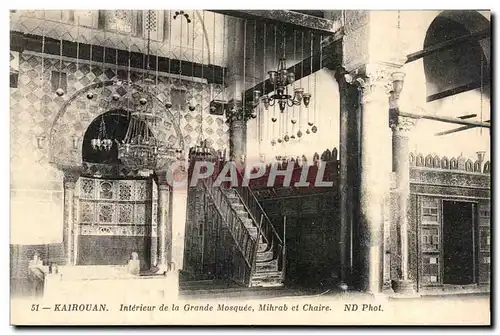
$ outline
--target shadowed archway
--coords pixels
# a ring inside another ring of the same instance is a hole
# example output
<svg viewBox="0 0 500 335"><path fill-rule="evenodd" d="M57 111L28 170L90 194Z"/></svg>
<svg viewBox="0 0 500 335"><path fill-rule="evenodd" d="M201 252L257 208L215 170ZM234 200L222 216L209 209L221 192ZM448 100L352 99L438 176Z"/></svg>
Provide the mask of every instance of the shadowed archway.
<svg viewBox="0 0 500 335"><path fill-rule="evenodd" d="M88 127L85 133L82 145L82 162L118 165L122 163L118 158L118 149L117 142L121 142L125 137L130 121L130 117L128 112L121 109L116 110L112 110L100 115L94 119ZM113 144L110 151L92 149L91 140L94 138L98 138L101 122L104 122L107 137L113 141ZM149 130L149 136L153 137L151 130Z"/></svg>
<svg viewBox="0 0 500 335"><path fill-rule="evenodd" d="M427 86L427 96L435 96L447 91L453 90L462 87L470 86L475 88L488 85L490 48L488 39L481 40L470 40L425 56L423 60ZM428 48L440 43L481 31L489 28L490 24L488 20L476 11L444 11L436 17L427 30L423 48ZM483 91L489 98L489 90Z"/></svg>

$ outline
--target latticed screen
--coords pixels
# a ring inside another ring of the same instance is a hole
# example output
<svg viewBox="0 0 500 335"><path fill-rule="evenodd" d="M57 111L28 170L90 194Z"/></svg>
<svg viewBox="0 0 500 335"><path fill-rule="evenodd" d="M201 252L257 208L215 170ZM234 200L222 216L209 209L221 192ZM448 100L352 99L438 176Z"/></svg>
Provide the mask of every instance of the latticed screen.
<svg viewBox="0 0 500 335"><path fill-rule="evenodd" d="M438 199L426 198L428 199L422 199L421 206L422 224L439 224L439 218L438 214L439 208L439 203Z"/></svg>
<svg viewBox="0 0 500 335"><path fill-rule="evenodd" d="M441 283L441 264L440 260L441 254L441 202L439 198L423 197L420 200L420 220L421 224L420 235L421 265L422 283L426 285L439 284Z"/></svg>
<svg viewBox="0 0 500 335"><path fill-rule="evenodd" d="M491 238L490 215L490 205L489 201L479 202L478 210L479 224L479 283L487 283L490 281L491 251Z"/></svg>
<svg viewBox="0 0 500 335"><path fill-rule="evenodd" d="M424 256L423 259L423 279L424 283L438 283L440 280L440 270L439 257L435 256Z"/></svg>
<svg viewBox="0 0 500 335"><path fill-rule="evenodd" d="M107 180L87 178L80 178L79 193L80 202L79 211L80 235L109 235L132 236L141 236L150 232L152 220L151 202L152 198L151 187L147 180Z"/></svg>

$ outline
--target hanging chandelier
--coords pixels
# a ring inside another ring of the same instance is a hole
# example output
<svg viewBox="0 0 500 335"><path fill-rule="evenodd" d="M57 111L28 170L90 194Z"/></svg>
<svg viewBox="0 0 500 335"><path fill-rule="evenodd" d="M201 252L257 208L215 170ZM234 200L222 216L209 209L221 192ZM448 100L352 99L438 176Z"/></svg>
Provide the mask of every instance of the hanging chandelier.
<svg viewBox="0 0 500 335"><path fill-rule="evenodd" d="M153 136L147 124L139 118L131 116L129 126L123 142L118 144L118 157L124 165L134 170L153 170L164 167L170 162L182 158L182 151L165 145Z"/></svg>
<svg viewBox="0 0 500 335"><path fill-rule="evenodd" d="M150 87L153 82L149 77L150 61L150 45L151 19L152 11L148 11L147 23L146 28L148 33L147 42L146 73L146 78L142 81L146 86L139 98L138 103L134 103L134 110L130 114L130 120L125 137L121 143L118 143L118 157L125 166L135 170L154 170L163 168L174 161L182 159L183 154L181 149L168 146L160 140L154 137L148 125L156 126L158 121L162 119L160 114L155 111L153 97L150 93Z"/></svg>
<svg viewBox="0 0 500 335"><path fill-rule="evenodd" d="M303 103L306 107L308 106L311 98L311 93L304 93L304 88L295 88L292 96L289 92L288 86L293 84L295 81L295 74L292 72L287 70L286 62L286 58L283 57L279 59L278 68L276 71L269 71L268 73L270 82L275 88L273 95L264 95L261 99L266 110L271 106L271 107L278 103L281 112L283 113L286 107L300 106Z"/></svg>
<svg viewBox="0 0 500 335"><path fill-rule="evenodd" d="M106 151L110 151L113 141L107 137L106 128L105 124L104 119L102 116L100 124L97 138L95 138L91 139L91 145L93 149L93 150Z"/></svg>

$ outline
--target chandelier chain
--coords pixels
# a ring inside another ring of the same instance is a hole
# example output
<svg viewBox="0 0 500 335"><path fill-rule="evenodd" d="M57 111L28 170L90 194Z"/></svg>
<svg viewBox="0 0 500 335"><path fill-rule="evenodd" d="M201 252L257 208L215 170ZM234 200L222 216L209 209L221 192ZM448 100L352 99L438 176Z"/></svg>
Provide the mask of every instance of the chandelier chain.
<svg viewBox="0 0 500 335"><path fill-rule="evenodd" d="M42 35L42 39L41 58L41 86L42 92L44 89L44 74L45 68L44 70L45 63L44 59L45 49L45 12L44 10L43 18L43 22L41 30ZM41 99L41 110L43 113L44 105L44 100L46 99Z"/></svg>
<svg viewBox="0 0 500 335"><path fill-rule="evenodd" d="M226 31L226 17L227 16L223 15L223 30L222 49L222 65L223 63L222 71L222 87L224 94L224 99L226 98L226 94L225 79L225 66L226 62L225 55L225 51Z"/></svg>
<svg viewBox="0 0 500 335"><path fill-rule="evenodd" d="M194 77L194 73L195 53L195 31L194 27L195 23L195 12L193 9L192 14L193 18L193 26L191 30L192 32L192 43L191 62L192 66L191 67L191 86L191 104L193 104L189 106L194 107L195 107L195 96Z"/></svg>
<svg viewBox="0 0 500 335"><path fill-rule="evenodd" d="M204 119L203 120L204 104L204 90L202 86L200 108L201 123L200 124L200 132L201 140L204 140L204 135L203 131L204 131L203 123ZM201 61L201 78L204 79L204 56L205 44L205 40L203 37L202 39ZM201 24L204 24L205 20L205 12L203 9L202 14L202 20ZM193 28L194 30L194 25Z"/></svg>
<svg viewBox="0 0 500 335"><path fill-rule="evenodd" d="M216 13L212 13L213 17L213 41L212 46L213 44L212 63L212 73L213 77L212 78L212 82L215 83L215 68L216 60L215 62L216 52L216 47L215 49L216 43Z"/></svg>
<svg viewBox="0 0 500 335"><path fill-rule="evenodd" d="M243 41L244 45L243 46L243 80L242 97L243 101L242 102L243 115L245 115L246 109L246 95L244 92L246 89L247 84L246 79L246 60L247 34L247 21L248 20L244 19L244 32Z"/></svg>

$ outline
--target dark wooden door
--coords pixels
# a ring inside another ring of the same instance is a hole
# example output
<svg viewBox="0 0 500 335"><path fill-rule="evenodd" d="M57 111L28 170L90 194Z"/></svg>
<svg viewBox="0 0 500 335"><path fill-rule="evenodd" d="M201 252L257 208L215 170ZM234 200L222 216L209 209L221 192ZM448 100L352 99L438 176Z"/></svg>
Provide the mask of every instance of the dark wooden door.
<svg viewBox="0 0 500 335"><path fill-rule="evenodd" d="M449 201L443 201L443 256L444 260L443 277L443 283L447 284L464 285L473 283L475 280L475 263L474 259L475 255L475 239L474 208L473 203Z"/></svg>

